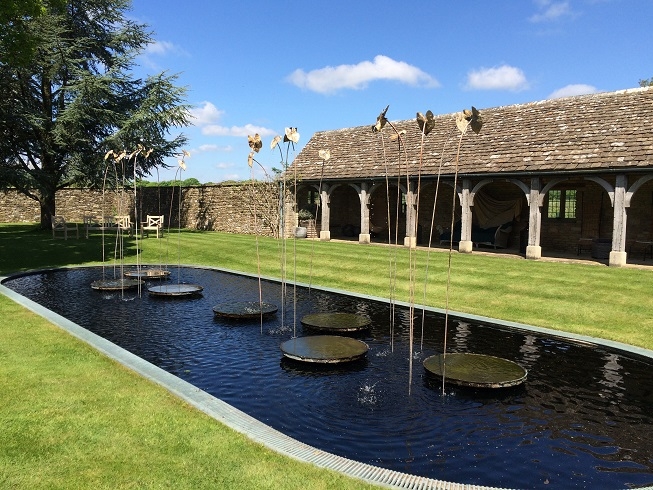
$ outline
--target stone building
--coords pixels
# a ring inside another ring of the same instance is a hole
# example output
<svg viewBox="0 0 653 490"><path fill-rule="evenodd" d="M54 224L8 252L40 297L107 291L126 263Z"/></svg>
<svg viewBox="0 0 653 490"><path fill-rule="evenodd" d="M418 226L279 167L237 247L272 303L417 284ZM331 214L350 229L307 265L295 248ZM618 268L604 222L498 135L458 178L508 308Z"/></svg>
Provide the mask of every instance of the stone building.
<svg viewBox="0 0 653 490"><path fill-rule="evenodd" d="M315 133L288 169L298 179L297 208L315 211L321 240L349 236L364 244L374 241L433 246L453 241L461 252L471 252L478 246L503 247L532 259L560 252L591 253L615 266L626 265L628 254L650 254L653 237L653 86L635 89L542 101L480 110L483 126L478 134L469 129L463 134L457 127L455 114L433 116L433 130L424 137L415 119L387 123L381 131L371 130L376 114L370 115L370 125ZM329 150L330 158L320 158L320 150Z"/></svg>

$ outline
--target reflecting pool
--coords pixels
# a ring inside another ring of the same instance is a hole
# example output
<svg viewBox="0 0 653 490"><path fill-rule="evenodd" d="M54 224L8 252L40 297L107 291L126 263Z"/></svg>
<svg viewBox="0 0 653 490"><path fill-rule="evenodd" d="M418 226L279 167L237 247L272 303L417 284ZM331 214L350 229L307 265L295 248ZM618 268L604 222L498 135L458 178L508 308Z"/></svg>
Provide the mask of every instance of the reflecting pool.
<svg viewBox="0 0 653 490"><path fill-rule="evenodd" d="M626 488L653 484L653 361L593 344L577 343L494 325L480 325L450 317L447 352L471 352L502 357L516 362L529 371L525 385L503 390L478 390L450 387L442 395L440 383L427 378L421 361L442 351L444 321L440 314L425 312L425 335L421 339L421 309L417 310L412 382L409 387L408 311L402 307L395 308L394 342L390 342L390 306L386 302L287 285L284 305L281 284L263 280L263 301L279 306L277 314L262 321L238 321L214 315L213 306L231 301L258 301L258 279L209 269L183 268L173 271L170 280L203 285L202 295L190 298L166 299L148 296L147 291L93 291L90 283L102 277L101 267L51 271L9 279L4 285L219 398L288 435L325 451L392 470L461 483L513 488ZM334 311L363 315L371 319L370 329L354 336L370 346L364 360L345 365L325 366L307 365L283 358L279 345L295 335L305 335L300 320L306 314ZM146 287L160 282L146 279Z"/></svg>

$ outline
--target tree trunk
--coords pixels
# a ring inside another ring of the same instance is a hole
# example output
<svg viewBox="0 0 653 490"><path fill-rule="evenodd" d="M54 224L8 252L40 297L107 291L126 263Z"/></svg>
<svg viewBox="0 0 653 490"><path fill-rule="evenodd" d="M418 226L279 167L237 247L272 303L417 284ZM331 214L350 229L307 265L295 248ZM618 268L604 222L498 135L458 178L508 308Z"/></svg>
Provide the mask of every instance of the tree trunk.
<svg viewBox="0 0 653 490"><path fill-rule="evenodd" d="M49 191L43 188L40 193L39 203L40 207L40 225L41 229L46 230L51 229L51 219L56 213L55 195L55 191Z"/></svg>

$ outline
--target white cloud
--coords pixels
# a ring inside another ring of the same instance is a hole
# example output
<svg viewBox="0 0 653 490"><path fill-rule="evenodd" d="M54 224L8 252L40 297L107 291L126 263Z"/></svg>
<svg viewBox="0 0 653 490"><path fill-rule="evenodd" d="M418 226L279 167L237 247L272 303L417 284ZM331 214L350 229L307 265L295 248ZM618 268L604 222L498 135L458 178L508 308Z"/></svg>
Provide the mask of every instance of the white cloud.
<svg viewBox="0 0 653 490"><path fill-rule="evenodd" d="M198 147L198 151L205 153L208 152L233 152L233 146L229 145L222 146L213 144L203 144Z"/></svg>
<svg viewBox="0 0 653 490"><path fill-rule="evenodd" d="M157 55L161 56L170 53L177 53L182 51L173 43L166 41L155 41L155 42L148 44L145 50L145 55Z"/></svg>
<svg viewBox="0 0 653 490"><path fill-rule="evenodd" d="M225 111L218 109L212 102L205 101L199 106L190 110L192 116L194 125L201 128L201 133L205 135L225 137L229 137L233 136L240 137L250 135L257 133L261 136L269 136L277 134L274 130L267 128L251 124L247 124L243 126L233 126L229 127L217 124L225 113ZM221 146L208 144L200 147L201 151L232 151L232 146Z"/></svg>
<svg viewBox="0 0 653 490"><path fill-rule="evenodd" d="M288 81L297 86L314 92L326 94L335 92L341 89L363 89L371 82L377 80L392 80L414 86L439 87L438 81L418 68L404 62L394 60L386 56L378 55L371 61L363 61L354 65L339 65L334 67L330 66L306 72L301 69L297 69L287 77Z"/></svg>
<svg viewBox="0 0 653 490"><path fill-rule="evenodd" d="M557 90L550 94L548 98L551 99L566 97L570 96L590 94L600 92L597 88L591 85L583 84L571 84Z"/></svg>
<svg viewBox="0 0 653 490"><path fill-rule="evenodd" d="M165 41L156 41L147 45L143 52L139 55L139 63L152 70L161 71L161 67L157 64L156 59L171 54L188 56L188 53L178 46L171 42Z"/></svg>
<svg viewBox="0 0 653 490"><path fill-rule="evenodd" d="M207 101L203 101L201 107L192 108L190 111L191 115L192 115L194 124L198 126L203 126L209 124L213 124L217 122L224 113L224 111L220 110L212 103Z"/></svg>
<svg viewBox="0 0 653 490"><path fill-rule="evenodd" d="M275 135L276 133L274 130L267 128L250 124L246 124L245 126L234 126L228 127L215 124L207 125L202 128L202 134L206 135L221 136L234 136L241 137L258 133L261 137Z"/></svg>
<svg viewBox="0 0 653 490"><path fill-rule="evenodd" d="M236 173L229 173L231 174L226 174L222 176L222 181L229 181L234 180L232 181L237 181L241 180L240 174Z"/></svg>
<svg viewBox="0 0 653 490"><path fill-rule="evenodd" d="M537 0L534 2L538 5L539 12L530 17L529 20L534 23L554 21L564 17L573 15L573 14L568 1L560 2L556 2L549 0Z"/></svg>
<svg viewBox="0 0 653 490"><path fill-rule="evenodd" d="M466 88L470 89L493 90L504 90L517 91L526 89L530 86L522 70L518 68L506 65L490 68L483 68L469 72L467 78Z"/></svg>

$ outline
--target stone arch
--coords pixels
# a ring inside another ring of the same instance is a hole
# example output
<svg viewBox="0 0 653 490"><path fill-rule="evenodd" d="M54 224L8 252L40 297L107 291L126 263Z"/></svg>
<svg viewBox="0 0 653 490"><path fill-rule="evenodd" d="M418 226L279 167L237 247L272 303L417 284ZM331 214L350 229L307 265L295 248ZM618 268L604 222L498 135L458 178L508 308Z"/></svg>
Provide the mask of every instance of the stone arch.
<svg viewBox="0 0 653 490"><path fill-rule="evenodd" d="M351 238L357 236L360 232L360 213L361 207L360 202L361 186L348 182L346 183L336 183L329 187L328 193L329 205L330 210L329 215L330 220L329 227L331 232L331 236L336 237Z"/></svg>
<svg viewBox="0 0 653 490"><path fill-rule="evenodd" d="M645 243L653 240L653 222L651 218L653 214L653 175L645 175L638 178L633 184L629 186L625 194L624 202L624 206L628 208L628 216L626 230L628 256L639 259L646 256L646 252L650 252L650 247Z"/></svg>
<svg viewBox="0 0 653 490"><path fill-rule="evenodd" d="M596 176L587 176L583 179L594 182L601 186L607 193L610 198L611 206L614 206L614 187L608 182L604 179L600 177Z"/></svg>
<svg viewBox="0 0 653 490"><path fill-rule="evenodd" d="M301 183L297 185L295 196L295 209L298 213L301 210L306 210L312 213L314 219L319 220L320 203L321 199L319 185L315 183Z"/></svg>
<svg viewBox="0 0 653 490"><path fill-rule="evenodd" d="M517 179L508 178L510 179L484 179L478 182L473 188L470 193L471 206L474 202L474 197L479 190L488 185L492 183L500 182L504 182L511 183L518 187L524 194L527 200L527 203L529 203L530 197L530 188L523 182Z"/></svg>
<svg viewBox="0 0 653 490"><path fill-rule="evenodd" d="M367 194L369 201L369 228L370 236L372 241L388 243L401 243L405 235L405 210L402 204L403 198L406 194L406 188L404 184L396 181L386 180L376 182L370 186Z"/></svg>
<svg viewBox="0 0 653 490"><path fill-rule="evenodd" d="M637 191L645 184L653 179L653 175L645 175L638 178L628 189L626 193L626 199L625 206L630 208L630 203L632 198Z"/></svg>
<svg viewBox="0 0 653 490"><path fill-rule="evenodd" d="M416 242L417 244L426 246L440 243L440 239L442 234L451 227L451 222L452 212L455 213L454 221L460 220L460 194L455 192L456 202L452 211L452 202L454 194L453 182L440 180L438 189L438 182L435 180L422 180L419 195L419 201L417 209L417 231Z"/></svg>
<svg viewBox="0 0 653 490"><path fill-rule="evenodd" d="M530 187L520 180L513 178L485 178L475 183L470 189L468 199L471 210L472 227L480 228L500 226L502 230L500 240L495 236L496 244L501 247L512 248L525 252L528 237L529 219ZM492 221L501 218L498 222Z"/></svg>
<svg viewBox="0 0 653 490"><path fill-rule="evenodd" d="M545 197L548 192L557 185L565 181L569 180L569 178L563 177L554 177L541 189L538 201L538 206L543 206Z"/></svg>

